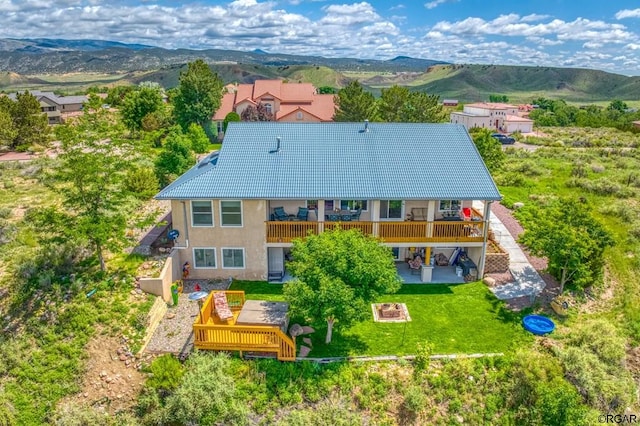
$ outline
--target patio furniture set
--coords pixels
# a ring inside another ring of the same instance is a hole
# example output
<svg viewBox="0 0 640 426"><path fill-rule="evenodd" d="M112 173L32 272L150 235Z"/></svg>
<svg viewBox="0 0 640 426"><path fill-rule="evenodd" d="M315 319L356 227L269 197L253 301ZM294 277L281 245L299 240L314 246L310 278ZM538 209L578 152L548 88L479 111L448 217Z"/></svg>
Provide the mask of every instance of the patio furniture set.
<svg viewBox="0 0 640 426"><path fill-rule="evenodd" d="M271 221L308 221L309 209L304 207L298 207L298 213L295 215L287 213L284 209L284 207L275 207L271 216ZM362 209L355 210L357 211L344 210L336 211L325 215L325 221L358 221L361 215Z"/></svg>

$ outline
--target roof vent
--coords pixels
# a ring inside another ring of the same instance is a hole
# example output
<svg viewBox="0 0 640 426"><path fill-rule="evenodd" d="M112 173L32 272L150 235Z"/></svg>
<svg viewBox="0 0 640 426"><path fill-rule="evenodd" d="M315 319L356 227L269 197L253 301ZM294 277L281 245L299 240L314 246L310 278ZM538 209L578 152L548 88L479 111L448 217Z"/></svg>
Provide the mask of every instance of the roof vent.
<svg viewBox="0 0 640 426"><path fill-rule="evenodd" d="M277 143L276 149L274 150L269 151L269 153L276 153L280 152L281 139L280 137L276 137Z"/></svg>
<svg viewBox="0 0 640 426"><path fill-rule="evenodd" d="M364 129L359 131L361 133L368 133L369 131L368 127L369 123L369 121L370 120L366 119L364 121Z"/></svg>

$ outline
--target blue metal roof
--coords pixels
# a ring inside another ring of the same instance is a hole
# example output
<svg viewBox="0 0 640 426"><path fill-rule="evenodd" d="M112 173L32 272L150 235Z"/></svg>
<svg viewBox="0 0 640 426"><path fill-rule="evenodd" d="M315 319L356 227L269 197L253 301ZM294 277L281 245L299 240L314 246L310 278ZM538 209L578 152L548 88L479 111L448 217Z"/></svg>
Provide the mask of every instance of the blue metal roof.
<svg viewBox="0 0 640 426"><path fill-rule="evenodd" d="M217 162L197 165L159 193L156 199L426 199L499 200L501 196L464 126L451 124L395 123L369 123L365 132L365 123L293 123L271 122L231 122L228 127ZM280 150L276 153L277 138L280 138Z"/></svg>

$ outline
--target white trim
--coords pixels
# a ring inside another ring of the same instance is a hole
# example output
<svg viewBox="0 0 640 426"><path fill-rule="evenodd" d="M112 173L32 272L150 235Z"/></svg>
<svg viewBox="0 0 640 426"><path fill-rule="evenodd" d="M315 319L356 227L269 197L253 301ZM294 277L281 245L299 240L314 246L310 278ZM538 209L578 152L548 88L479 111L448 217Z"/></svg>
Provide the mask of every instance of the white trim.
<svg viewBox="0 0 640 426"><path fill-rule="evenodd" d="M215 247L193 247L192 249L193 261L193 265L194 269L217 269L217 262L218 264L217 255L217 251ZM213 250L213 252L214 266L201 266L199 267L197 266L195 250Z"/></svg>
<svg viewBox="0 0 640 426"><path fill-rule="evenodd" d="M224 269L246 269L246 252L244 248L242 247L221 247L221 268ZM241 267L229 267L224 265L224 251L226 250L242 250L242 256L243 266Z"/></svg>
<svg viewBox="0 0 640 426"><path fill-rule="evenodd" d="M354 201L359 202L366 201L367 209L364 208L360 211L364 212L368 212L369 210L369 205L371 201L372 200L362 199L338 199L334 200L334 209L335 207L335 201L337 201L337 205L340 206L341 211L342 209L342 201ZM355 211L358 209L351 209L349 210Z"/></svg>
<svg viewBox="0 0 640 426"><path fill-rule="evenodd" d="M215 225L214 217L213 204L211 200L190 200L191 225L193 227L214 227ZM211 210L211 224L209 225L205 225L195 224L194 221L194 214L193 203L196 202L208 202L210 206Z"/></svg>
<svg viewBox="0 0 640 426"><path fill-rule="evenodd" d="M379 200L380 210L380 214L379 221L400 221L404 220L405 216L405 201L403 200L390 200L388 199L382 200L383 199ZM381 206L383 201L387 201L387 207L386 212L388 216L389 210L389 201L400 201L401 203L401 208L400 217L396 218L383 218L382 215L383 211Z"/></svg>
<svg viewBox="0 0 640 426"><path fill-rule="evenodd" d="M452 199L440 199L442 200L438 200L438 210L439 212L452 211L460 211L462 208L462 200ZM440 203L443 201L449 201L449 208L447 209L441 209L440 207ZM454 209L451 208L451 203L455 201L457 201L459 205L459 208L454 210Z"/></svg>
<svg viewBox="0 0 640 426"><path fill-rule="evenodd" d="M219 212L220 226L223 227L229 227L242 228L243 226L243 215L244 217L243 210L243 204L242 200L230 200L227 199L223 200L219 200ZM222 218L223 214L222 209L222 202L228 202L226 201L236 202L240 202L240 217L241 221L240 225L224 225L223 222Z"/></svg>

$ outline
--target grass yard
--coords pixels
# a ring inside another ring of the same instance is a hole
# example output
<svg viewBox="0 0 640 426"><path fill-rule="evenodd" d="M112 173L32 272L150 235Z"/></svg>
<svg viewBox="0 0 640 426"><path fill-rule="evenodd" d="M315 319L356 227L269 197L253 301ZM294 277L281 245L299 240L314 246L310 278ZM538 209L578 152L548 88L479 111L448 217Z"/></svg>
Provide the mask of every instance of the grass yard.
<svg viewBox="0 0 640 426"><path fill-rule="evenodd" d="M402 355L415 354L418 343L430 342L435 354L504 352L533 340L522 328L520 322L521 316L504 308L503 303L497 300L481 282L460 285L404 285L398 293L382 297L378 302L406 303L412 321L405 323L374 323L372 312L369 319L346 330L341 330L338 323L334 329L333 342L329 345L324 345L325 329L318 329L311 337L314 345L310 357L370 355ZM230 290L244 290L247 299L270 300L283 300L281 285L261 282L234 281Z"/></svg>

